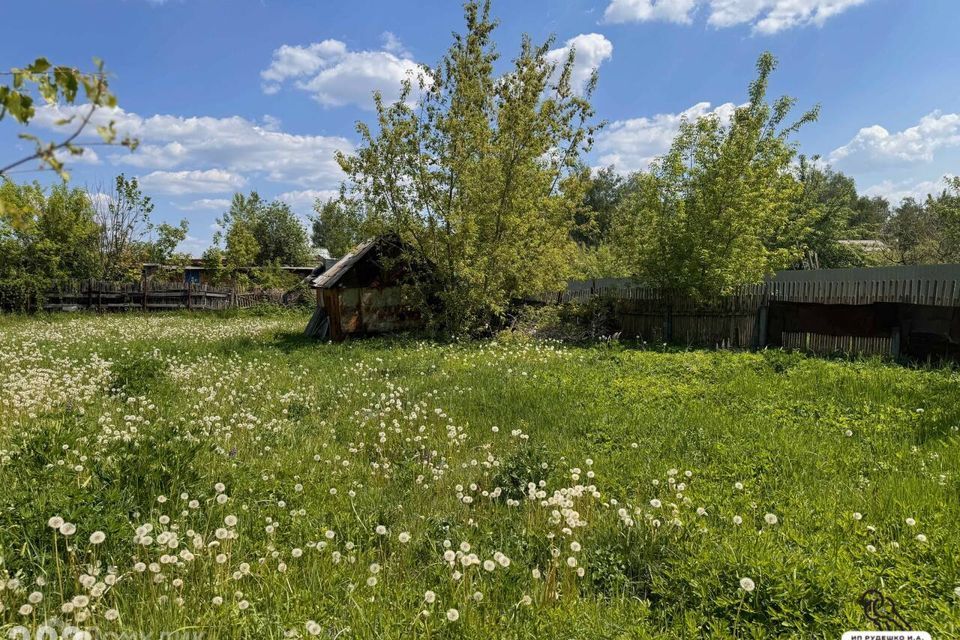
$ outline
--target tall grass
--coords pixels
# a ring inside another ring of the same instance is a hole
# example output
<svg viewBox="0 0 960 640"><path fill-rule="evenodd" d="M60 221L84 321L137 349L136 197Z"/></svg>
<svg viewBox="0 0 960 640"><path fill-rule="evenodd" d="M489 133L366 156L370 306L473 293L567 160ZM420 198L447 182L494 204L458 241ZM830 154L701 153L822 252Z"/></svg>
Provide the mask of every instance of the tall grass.
<svg viewBox="0 0 960 640"><path fill-rule="evenodd" d="M907 369L878 361L828 361L781 353L643 352L609 345L578 349L545 342L502 341L442 345L408 340L370 340L334 345L300 339L305 314L0 318L0 531L3 628L71 627L102 635L120 631L233 637L838 637L846 629L870 628L857 599L872 587L892 598L908 624L942 638L960 636L960 375L950 370Z"/></svg>

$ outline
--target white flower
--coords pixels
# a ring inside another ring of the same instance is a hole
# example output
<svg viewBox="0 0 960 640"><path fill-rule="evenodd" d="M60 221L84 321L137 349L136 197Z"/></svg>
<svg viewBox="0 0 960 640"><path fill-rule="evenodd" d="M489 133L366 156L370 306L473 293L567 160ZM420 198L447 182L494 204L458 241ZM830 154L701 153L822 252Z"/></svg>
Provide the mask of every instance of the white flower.
<svg viewBox="0 0 960 640"><path fill-rule="evenodd" d="M749 593L754 590L756 585L752 579L748 577L741 578L739 583L742 590Z"/></svg>
<svg viewBox="0 0 960 640"><path fill-rule="evenodd" d="M43 594L38 591L33 591L28 597L28 602L32 604L39 604L43 599Z"/></svg>
<svg viewBox="0 0 960 640"><path fill-rule="evenodd" d="M240 600L238 603L238 608L241 610L246 610L250 606L248 601L246 600Z"/></svg>
<svg viewBox="0 0 960 640"><path fill-rule="evenodd" d="M383 525L378 525L375 529L376 534L381 535L386 535L387 533L387 528Z"/></svg>
<svg viewBox="0 0 960 640"><path fill-rule="evenodd" d="M907 517L905 521L907 525L912 527L916 525L916 520L911 517Z"/></svg>
<svg viewBox="0 0 960 640"><path fill-rule="evenodd" d="M734 488L738 490L742 490L744 487L743 483L738 481L738 482L735 483Z"/></svg>
<svg viewBox="0 0 960 640"><path fill-rule="evenodd" d="M732 520L734 525L741 525L743 521L742 517L738 515L735 515Z"/></svg>
<svg viewBox="0 0 960 640"><path fill-rule="evenodd" d="M22 615L27 616L32 614L33 610L33 606L29 604L25 604L20 607L19 612Z"/></svg>
<svg viewBox="0 0 960 640"><path fill-rule="evenodd" d="M119 618L119 614L118 610L114 609L110 609L105 612L104 617L109 621L114 621Z"/></svg>
<svg viewBox="0 0 960 640"><path fill-rule="evenodd" d="M322 632L322 627L316 622L312 620L308 620L306 624L306 628L309 634L315 636L319 636Z"/></svg>
<svg viewBox="0 0 960 640"><path fill-rule="evenodd" d="M434 603L436 599L436 593L431 590L427 590L424 595L424 601L429 604Z"/></svg>
<svg viewBox="0 0 960 640"><path fill-rule="evenodd" d="M224 519L224 523L229 527L236 527L238 520L235 515L227 515Z"/></svg>
<svg viewBox="0 0 960 640"><path fill-rule="evenodd" d="M923 534L917 534L916 539L918 542L925 543L927 542L927 537Z"/></svg>
<svg viewBox="0 0 960 640"><path fill-rule="evenodd" d="M769 525L776 525L778 522L778 518L775 514L771 513L767 513L764 517L765 522Z"/></svg>
<svg viewBox="0 0 960 640"><path fill-rule="evenodd" d="M408 532L402 532L398 534L398 541L405 544L411 541L411 534Z"/></svg>
<svg viewBox="0 0 960 640"><path fill-rule="evenodd" d="M662 504L660 500L656 499L652 499L649 504L654 508L660 508Z"/></svg>
<svg viewBox="0 0 960 640"><path fill-rule="evenodd" d="M376 585L378 581L376 577L375 576L371 576L367 578L366 583L368 586L372 587L376 586Z"/></svg>
<svg viewBox="0 0 960 640"><path fill-rule="evenodd" d="M64 519L58 516L52 516L48 521L48 527L55 529L59 529L64 523Z"/></svg>
<svg viewBox="0 0 960 640"><path fill-rule="evenodd" d="M327 530L324 535L328 539L333 539L336 535L335 531L331 530Z"/></svg>
<svg viewBox="0 0 960 640"><path fill-rule="evenodd" d="M483 562L483 567L486 571L491 572L495 570L496 564L493 560L488 559Z"/></svg>
<svg viewBox="0 0 960 640"><path fill-rule="evenodd" d="M571 556L567 558L566 563L568 566L572 568L577 566L577 560L575 557Z"/></svg>
<svg viewBox="0 0 960 640"><path fill-rule="evenodd" d="M446 611L446 617L449 622L455 622L459 619L460 615L458 609L452 608Z"/></svg>
<svg viewBox="0 0 960 640"><path fill-rule="evenodd" d="M67 536L73 535L76 531L76 527L73 523L67 522L63 522L59 528L59 531L62 535Z"/></svg>
<svg viewBox="0 0 960 640"><path fill-rule="evenodd" d="M376 563L372 563L369 567L369 571L371 574L375 574L379 573L381 569L380 565Z"/></svg>
<svg viewBox="0 0 960 640"><path fill-rule="evenodd" d="M575 552L575 553L580 551L581 550L581 546L579 542L574 541L570 543L570 547L571 551Z"/></svg>
<svg viewBox="0 0 960 640"><path fill-rule="evenodd" d="M863 517L861 513L859 512L854 512L853 515L853 519L856 521L861 521Z"/></svg>
<svg viewBox="0 0 960 640"><path fill-rule="evenodd" d="M106 537L105 533L101 531L96 531L91 534L89 539L91 544L98 545L104 542Z"/></svg>
<svg viewBox="0 0 960 640"><path fill-rule="evenodd" d="M525 606L529 606L532 602L532 598L528 595L524 595L519 602L519 604Z"/></svg>
<svg viewBox="0 0 960 640"><path fill-rule="evenodd" d="M866 550L871 553L872 553L876 552L876 548L874 545L870 544L869 544L867 545L866 546Z"/></svg>

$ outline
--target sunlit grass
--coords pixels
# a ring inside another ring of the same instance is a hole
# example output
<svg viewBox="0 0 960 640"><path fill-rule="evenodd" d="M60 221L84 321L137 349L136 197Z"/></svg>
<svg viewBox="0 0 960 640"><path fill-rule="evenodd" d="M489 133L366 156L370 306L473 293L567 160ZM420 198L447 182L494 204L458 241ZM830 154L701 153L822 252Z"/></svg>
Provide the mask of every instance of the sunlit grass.
<svg viewBox="0 0 960 640"><path fill-rule="evenodd" d="M321 344L299 338L305 314L261 316L68 316L0 319L0 538L6 582L0 597L5 628L48 624L106 631L197 632L209 637L733 637L837 637L846 629L869 627L857 600L868 587L882 590L912 626L945 638L960 634L960 376L949 370L913 370L881 362L825 361L783 353L657 352L507 340L445 345L408 340Z"/></svg>

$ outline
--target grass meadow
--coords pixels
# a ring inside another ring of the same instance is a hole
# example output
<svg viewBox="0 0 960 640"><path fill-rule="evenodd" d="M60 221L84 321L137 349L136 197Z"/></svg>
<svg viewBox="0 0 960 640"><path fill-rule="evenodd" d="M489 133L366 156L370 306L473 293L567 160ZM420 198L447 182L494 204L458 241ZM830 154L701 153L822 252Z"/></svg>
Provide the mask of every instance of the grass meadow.
<svg viewBox="0 0 960 640"><path fill-rule="evenodd" d="M609 344L585 347L518 339L442 344L411 340L365 340L336 345L300 339L307 314L71 316L0 317L0 621L4 635L48 626L63 637L97 637L292 638L691 638L838 637L846 629L871 628L858 601L865 589L878 588L911 626L942 638L960 637L960 374L948 369L913 369L882 362L813 359L794 354L640 350Z"/></svg>

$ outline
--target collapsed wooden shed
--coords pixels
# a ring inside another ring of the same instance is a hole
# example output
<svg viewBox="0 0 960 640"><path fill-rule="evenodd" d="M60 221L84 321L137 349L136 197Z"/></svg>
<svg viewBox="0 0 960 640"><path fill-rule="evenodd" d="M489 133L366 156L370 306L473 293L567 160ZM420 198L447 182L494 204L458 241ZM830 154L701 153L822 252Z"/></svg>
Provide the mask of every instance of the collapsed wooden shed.
<svg viewBox="0 0 960 640"><path fill-rule="evenodd" d="M339 341L351 336L380 334L420 329L423 325L423 314L407 302L409 284L414 274L414 268L406 258L406 246L395 236L381 236L362 243L323 273L312 280L311 285L317 292L317 308L306 330L306 335Z"/></svg>

